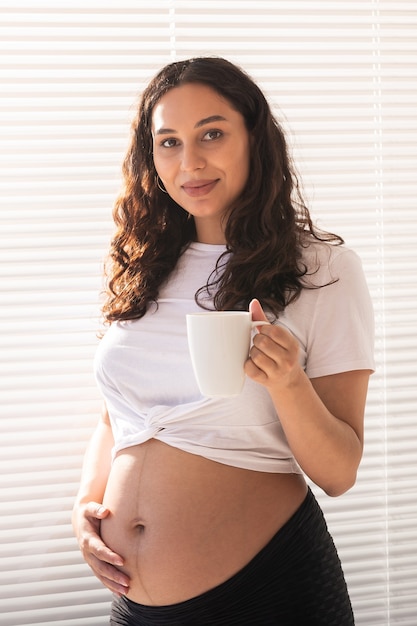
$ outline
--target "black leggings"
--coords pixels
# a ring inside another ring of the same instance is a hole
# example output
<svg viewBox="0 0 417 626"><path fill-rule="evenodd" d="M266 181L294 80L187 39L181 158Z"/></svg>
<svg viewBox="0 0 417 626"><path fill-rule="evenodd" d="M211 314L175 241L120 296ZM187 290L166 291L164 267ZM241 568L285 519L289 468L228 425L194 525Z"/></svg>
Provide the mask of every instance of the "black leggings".
<svg viewBox="0 0 417 626"><path fill-rule="evenodd" d="M110 622L111 626L351 626L355 623L341 565L332 539L328 531L322 512L311 491L308 495L298 510L263 549L241 570L229 580L206 592L187 601L165 606L147 606L135 603L125 597L115 598L112 604Z"/></svg>

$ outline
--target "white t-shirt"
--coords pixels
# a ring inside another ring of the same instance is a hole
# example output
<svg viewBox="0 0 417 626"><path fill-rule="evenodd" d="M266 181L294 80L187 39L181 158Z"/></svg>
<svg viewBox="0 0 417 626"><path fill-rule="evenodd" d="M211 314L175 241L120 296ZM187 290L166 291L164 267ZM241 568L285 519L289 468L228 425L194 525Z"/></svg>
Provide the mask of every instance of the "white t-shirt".
<svg viewBox="0 0 417 626"><path fill-rule="evenodd" d="M230 398L209 398L201 395L194 377L187 341L186 314L200 310L194 299L195 292L206 283L225 247L193 242L182 255L168 281L160 290L157 307L153 305L142 319L113 322L98 347L95 362L96 379L107 404L115 441L113 453L154 438L187 452L229 465L257 471L292 473L301 471L292 454L267 389L247 377L241 395ZM315 285L322 285L336 279L335 283L316 289L303 289L298 299L287 307L275 323L284 325L300 343L300 363L310 378L359 369L373 369L373 311L359 256L345 247L313 242L303 253L307 267L321 267L310 279Z"/></svg>

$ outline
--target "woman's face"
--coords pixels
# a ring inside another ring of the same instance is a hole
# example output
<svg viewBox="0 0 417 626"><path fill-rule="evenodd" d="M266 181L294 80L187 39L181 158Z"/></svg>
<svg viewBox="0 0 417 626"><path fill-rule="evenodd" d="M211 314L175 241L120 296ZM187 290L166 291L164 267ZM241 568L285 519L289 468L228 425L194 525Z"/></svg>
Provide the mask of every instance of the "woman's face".
<svg viewBox="0 0 417 626"><path fill-rule="evenodd" d="M190 214L194 216L198 241L206 243L224 243L224 220L229 208L242 192L248 179L250 154L250 136L246 128L243 116L214 90L206 85L192 83L173 88L162 97L154 108L152 117L153 157L156 170L169 195Z"/></svg>

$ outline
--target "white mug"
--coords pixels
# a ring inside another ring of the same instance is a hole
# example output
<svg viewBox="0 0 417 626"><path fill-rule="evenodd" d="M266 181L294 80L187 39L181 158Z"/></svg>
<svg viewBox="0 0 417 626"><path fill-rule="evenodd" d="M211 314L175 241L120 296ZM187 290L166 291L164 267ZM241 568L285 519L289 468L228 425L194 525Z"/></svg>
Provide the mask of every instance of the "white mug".
<svg viewBox="0 0 417 626"><path fill-rule="evenodd" d="M211 397L225 397L238 395L242 390L245 378L244 364L249 355L251 340L252 328L270 323L265 321L253 322L251 313L244 311L208 311L186 315L188 342L194 372L200 390L203 395Z"/></svg>

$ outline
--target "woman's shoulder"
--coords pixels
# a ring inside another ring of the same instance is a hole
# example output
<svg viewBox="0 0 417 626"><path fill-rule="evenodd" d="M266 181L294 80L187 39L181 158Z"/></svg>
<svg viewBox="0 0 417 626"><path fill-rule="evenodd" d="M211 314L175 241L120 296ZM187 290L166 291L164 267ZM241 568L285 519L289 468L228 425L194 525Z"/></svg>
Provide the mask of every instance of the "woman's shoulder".
<svg viewBox="0 0 417 626"><path fill-rule="evenodd" d="M346 271L353 271L361 269L361 261L357 253L351 248L343 244L339 244L315 239L311 237L304 241L301 250L301 263L307 270L306 277L315 282L319 279L319 284L324 280L325 283L341 277L340 273Z"/></svg>

